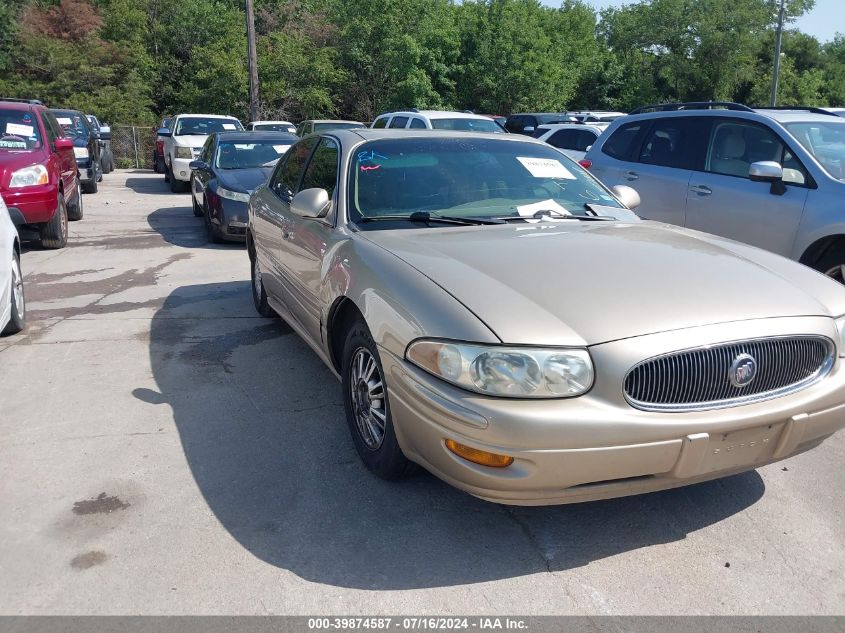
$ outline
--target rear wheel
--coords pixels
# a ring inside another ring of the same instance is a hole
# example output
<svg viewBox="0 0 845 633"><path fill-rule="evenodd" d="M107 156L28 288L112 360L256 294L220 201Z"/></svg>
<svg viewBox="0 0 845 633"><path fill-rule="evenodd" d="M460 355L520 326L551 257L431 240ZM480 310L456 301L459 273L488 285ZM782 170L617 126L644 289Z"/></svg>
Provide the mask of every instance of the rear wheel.
<svg viewBox="0 0 845 633"><path fill-rule="evenodd" d="M82 190L84 193L93 194L97 193L98 189L98 175L94 174L91 181L82 185Z"/></svg>
<svg viewBox="0 0 845 633"><path fill-rule="evenodd" d="M13 251L12 265L11 270L11 317L9 322L1 333L5 335L18 333L25 328L25 301L22 275L20 265L20 258L17 252Z"/></svg>
<svg viewBox="0 0 845 633"><path fill-rule="evenodd" d="M344 405L348 424L356 450L368 469L383 479L396 480L406 476L414 471L415 465L406 458L398 443L393 425L384 373L375 344L366 325L358 319L348 332L343 354L342 369Z"/></svg>
<svg viewBox="0 0 845 633"><path fill-rule="evenodd" d="M76 198L73 204L68 207L68 219L72 221L77 221L83 219L84 212L83 207L83 198L81 185L77 179L76 194Z"/></svg>
<svg viewBox="0 0 845 633"><path fill-rule="evenodd" d="M251 264L251 270L252 292L254 303L256 310L261 316L268 317L272 317L276 314L269 305L266 292L263 283L262 274L258 260L257 255L254 255Z"/></svg>
<svg viewBox="0 0 845 633"><path fill-rule="evenodd" d="M58 195L58 202L56 211L48 222L40 225L40 243L43 248L56 249L65 247L67 243L68 231L68 222L67 211L63 193L60 191Z"/></svg>

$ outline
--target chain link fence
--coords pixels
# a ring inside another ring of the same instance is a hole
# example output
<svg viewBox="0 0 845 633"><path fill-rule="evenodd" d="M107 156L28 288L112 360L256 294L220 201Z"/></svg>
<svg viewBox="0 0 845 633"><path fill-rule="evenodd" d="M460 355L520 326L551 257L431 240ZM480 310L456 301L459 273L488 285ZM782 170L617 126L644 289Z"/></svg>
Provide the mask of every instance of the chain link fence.
<svg viewBox="0 0 845 633"><path fill-rule="evenodd" d="M119 168L138 168L153 169L153 154L155 147L155 127L113 125L111 129L112 135L111 148L114 158L114 167Z"/></svg>

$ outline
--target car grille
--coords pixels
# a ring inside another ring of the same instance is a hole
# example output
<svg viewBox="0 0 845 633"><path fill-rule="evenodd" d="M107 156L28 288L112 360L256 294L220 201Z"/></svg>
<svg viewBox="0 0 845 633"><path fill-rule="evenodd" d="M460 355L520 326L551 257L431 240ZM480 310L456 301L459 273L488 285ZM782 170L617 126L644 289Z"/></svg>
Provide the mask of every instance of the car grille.
<svg viewBox="0 0 845 633"><path fill-rule="evenodd" d="M734 406L782 396L802 389L826 376L834 363L834 346L828 338L813 336L791 336L741 341L681 351L649 359L633 367L626 376L624 382L625 397L632 406L645 410L674 411L700 410ZM733 363L742 354L750 355L756 362L756 373L748 385L736 386L730 376Z"/></svg>

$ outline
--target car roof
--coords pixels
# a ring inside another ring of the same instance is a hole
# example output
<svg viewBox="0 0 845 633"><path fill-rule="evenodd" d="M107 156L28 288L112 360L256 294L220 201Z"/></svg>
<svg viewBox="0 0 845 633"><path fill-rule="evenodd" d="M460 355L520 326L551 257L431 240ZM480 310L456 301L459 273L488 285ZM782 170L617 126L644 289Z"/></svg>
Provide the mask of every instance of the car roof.
<svg viewBox="0 0 845 633"><path fill-rule="evenodd" d="M380 115L377 118L388 116L421 116L430 119L442 119L446 118L453 119L481 119L492 120L491 116L479 114L456 111L424 110L412 111L401 111L387 112Z"/></svg>
<svg viewBox="0 0 845 633"><path fill-rule="evenodd" d="M229 142L269 140L289 141L294 142L300 138L293 134L275 131L232 131L230 132L217 132L218 139L223 142Z"/></svg>
<svg viewBox="0 0 845 633"><path fill-rule="evenodd" d="M836 119L829 115L814 113L799 109L791 110L772 110L764 108L754 109L755 112L762 114L782 123L793 122L814 122L835 121Z"/></svg>
<svg viewBox="0 0 845 633"><path fill-rule="evenodd" d="M537 125L538 129L558 130L559 129L590 129L600 133L610 125L610 122L595 122L575 123L566 122L562 123L544 123Z"/></svg>
<svg viewBox="0 0 845 633"><path fill-rule="evenodd" d="M200 117L209 118L232 119L236 119L236 117L229 115L206 114L200 113L182 113L177 115L173 115L172 119L179 117Z"/></svg>
<svg viewBox="0 0 845 633"><path fill-rule="evenodd" d="M263 124L275 124L294 125L291 122L283 120L257 120L255 121L250 121L249 123L250 125Z"/></svg>
<svg viewBox="0 0 845 633"><path fill-rule="evenodd" d="M357 123L363 125L365 125L359 121L349 120L340 120L318 119L309 119L307 120L303 120L302 123L310 122L313 123Z"/></svg>
<svg viewBox="0 0 845 633"><path fill-rule="evenodd" d="M524 135L466 131L394 128L365 128L327 130L319 134L336 136L343 142L356 143L362 141L382 140L386 139L433 138L465 138L469 140L487 139L494 140L503 140L511 142L525 142L548 146L545 143Z"/></svg>
<svg viewBox="0 0 845 633"><path fill-rule="evenodd" d="M676 109L640 112L615 119L611 124L616 129L616 124L626 124L632 121L691 116L702 117L729 117L738 119L755 120L768 119L779 123L806 122L837 122L836 114L821 114L798 108L790 110L759 108L755 109L745 108L740 109L730 108L690 108L686 109Z"/></svg>
<svg viewBox="0 0 845 633"><path fill-rule="evenodd" d="M42 104L35 104L27 102L17 101L6 101L0 100L0 109L7 110L22 110L20 109L32 110L38 108L47 108Z"/></svg>

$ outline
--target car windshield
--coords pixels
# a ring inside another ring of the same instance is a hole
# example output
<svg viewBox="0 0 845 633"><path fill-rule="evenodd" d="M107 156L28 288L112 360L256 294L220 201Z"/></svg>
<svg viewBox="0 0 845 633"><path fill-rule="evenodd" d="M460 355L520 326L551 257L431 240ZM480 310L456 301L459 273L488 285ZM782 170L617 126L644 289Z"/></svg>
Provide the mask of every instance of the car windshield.
<svg viewBox="0 0 845 633"><path fill-rule="evenodd" d="M323 131L333 129L348 129L365 127L362 123L354 122L316 122L314 125L314 131Z"/></svg>
<svg viewBox="0 0 845 633"><path fill-rule="evenodd" d="M258 142L252 141L240 143L224 142L220 143L216 156L215 167L222 169L247 169L273 166L278 160L292 145L293 141L273 140Z"/></svg>
<svg viewBox="0 0 845 633"><path fill-rule="evenodd" d="M274 123L262 123L253 125L253 130L258 131L269 131L288 132L292 132L296 129L292 124Z"/></svg>
<svg viewBox="0 0 845 633"><path fill-rule="evenodd" d="M833 177L840 180L845 180L845 121L840 122L835 120L825 121L786 123L785 126L788 130L808 152L812 154L825 170Z"/></svg>
<svg viewBox="0 0 845 633"><path fill-rule="evenodd" d="M37 122L34 120L34 116L29 110L5 110L0 110L0 150L10 151L35 149L41 147L41 137Z"/></svg>
<svg viewBox="0 0 845 633"><path fill-rule="evenodd" d="M621 206L607 190L575 163L551 147L533 143L484 138L417 138L408 139L387 139L369 142L359 147L351 164L350 185L350 217L354 221L382 216L409 216L415 212L471 218L506 218L535 220L542 215L566 217L592 215L587 205L598 205L617 208Z"/></svg>
<svg viewBox="0 0 845 633"><path fill-rule="evenodd" d="M174 136L185 135L209 135L216 132L236 131L244 129L239 121L235 119L200 117L183 117L178 119L174 132Z"/></svg>
<svg viewBox="0 0 845 633"><path fill-rule="evenodd" d="M53 110L54 115L61 126L65 135L74 139L87 139L89 135L89 127L86 117L77 112L67 111Z"/></svg>
<svg viewBox="0 0 845 633"><path fill-rule="evenodd" d="M504 131L496 122L490 119L476 118L445 118L441 119L431 119L433 129L469 131L484 132L503 133Z"/></svg>

